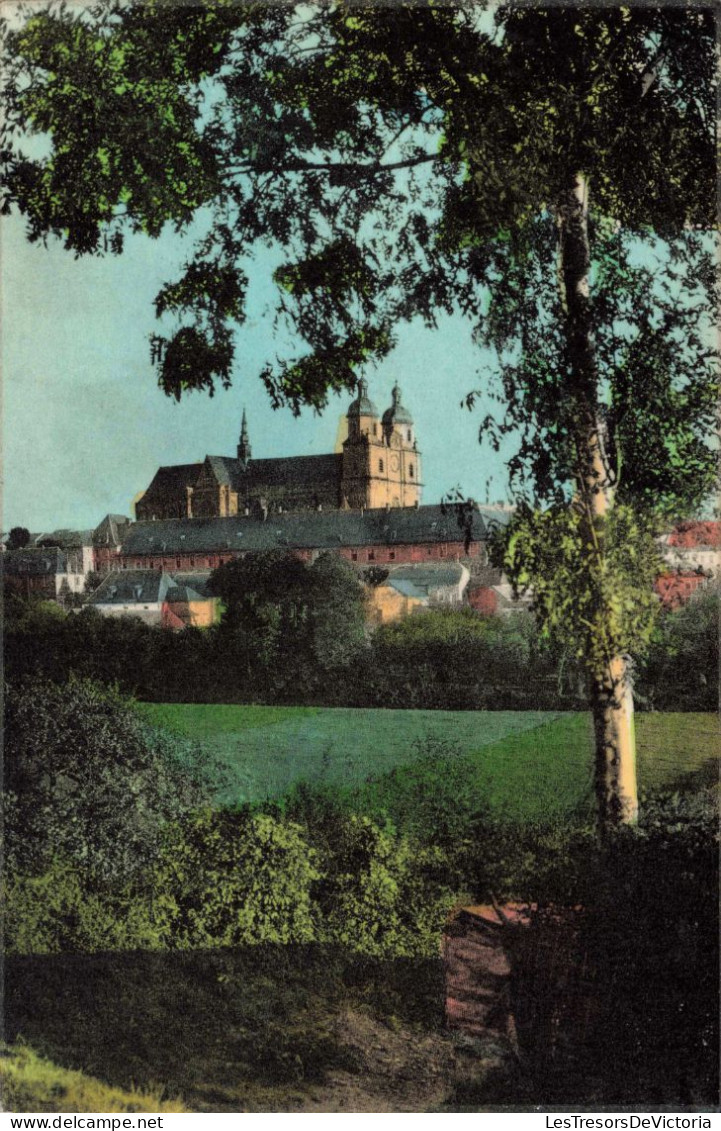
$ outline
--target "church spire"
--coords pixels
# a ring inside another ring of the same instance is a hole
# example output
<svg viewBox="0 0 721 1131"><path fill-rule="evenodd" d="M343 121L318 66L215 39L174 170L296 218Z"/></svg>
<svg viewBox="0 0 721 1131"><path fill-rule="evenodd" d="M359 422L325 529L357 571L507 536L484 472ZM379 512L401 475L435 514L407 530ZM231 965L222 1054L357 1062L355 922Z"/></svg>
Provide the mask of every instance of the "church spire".
<svg viewBox="0 0 721 1131"><path fill-rule="evenodd" d="M237 450L237 456L239 461L245 464L251 459L252 452L248 434L246 411L244 407L242 418L240 440Z"/></svg>

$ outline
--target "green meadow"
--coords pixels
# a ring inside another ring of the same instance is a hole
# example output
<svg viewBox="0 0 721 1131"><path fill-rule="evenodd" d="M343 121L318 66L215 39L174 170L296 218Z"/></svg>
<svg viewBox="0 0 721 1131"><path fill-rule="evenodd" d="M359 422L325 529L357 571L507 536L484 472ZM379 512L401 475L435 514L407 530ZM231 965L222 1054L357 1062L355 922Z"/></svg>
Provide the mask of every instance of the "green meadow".
<svg viewBox="0 0 721 1131"><path fill-rule="evenodd" d="M592 797L592 738L590 717L583 713L533 712L455 712L180 704L143 704L142 709L152 723L180 733L200 744L225 770L220 802L247 802L282 796L297 782L351 789L436 753L440 759L456 754L471 757L477 766L479 788L490 805L513 816L537 817L573 808ZM656 713L636 715L640 786L642 790L668 788L693 775L712 773L719 748L718 723L712 714Z"/></svg>

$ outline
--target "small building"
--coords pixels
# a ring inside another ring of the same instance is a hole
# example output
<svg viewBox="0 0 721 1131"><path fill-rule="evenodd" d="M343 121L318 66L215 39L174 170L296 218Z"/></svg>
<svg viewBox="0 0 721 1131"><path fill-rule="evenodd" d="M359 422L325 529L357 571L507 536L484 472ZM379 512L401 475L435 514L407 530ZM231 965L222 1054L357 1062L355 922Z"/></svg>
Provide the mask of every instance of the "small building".
<svg viewBox="0 0 721 1131"><path fill-rule="evenodd" d="M125 535L131 525L131 521L127 516L115 514L107 514L93 531L92 538L94 565L95 571L103 573L110 569L117 568L117 562Z"/></svg>
<svg viewBox="0 0 721 1131"><path fill-rule="evenodd" d="M57 547L65 552L69 572L75 575L82 575L84 579L94 569L93 530L76 531L62 528L47 534L42 534L36 537L34 544L40 548Z"/></svg>
<svg viewBox="0 0 721 1131"><path fill-rule="evenodd" d="M43 546L29 545L17 550L6 550L2 556L2 567L4 579L27 598L33 596L62 603L74 595L82 593L85 587L85 575L82 569L82 562L75 556L56 546Z"/></svg>
<svg viewBox="0 0 721 1131"><path fill-rule="evenodd" d="M718 577L721 572L721 522L713 521L693 521L689 520L677 524L672 531L660 539L661 552L670 573L675 572L688 578L695 572L702 572L708 577Z"/></svg>
<svg viewBox="0 0 721 1131"><path fill-rule="evenodd" d="M462 605L464 593L470 577L469 570L458 561L445 564L431 565L410 564L391 568L386 579L379 585L369 587L368 595L369 607L369 619L375 624L390 623L401 619L413 612L434 607L449 607Z"/></svg>
<svg viewBox="0 0 721 1131"><path fill-rule="evenodd" d="M109 572L87 602L105 616L134 616L149 625L174 630L181 630L187 627L206 627L216 622L219 602L203 590L209 574L200 574L191 586L188 576L176 577L162 570L137 569Z"/></svg>

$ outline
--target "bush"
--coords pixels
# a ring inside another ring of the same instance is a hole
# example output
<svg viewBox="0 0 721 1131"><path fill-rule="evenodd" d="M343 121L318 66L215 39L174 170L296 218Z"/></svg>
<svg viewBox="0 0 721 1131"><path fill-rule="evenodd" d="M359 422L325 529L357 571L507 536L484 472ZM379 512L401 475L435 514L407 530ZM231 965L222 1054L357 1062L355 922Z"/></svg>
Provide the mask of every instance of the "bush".
<svg viewBox="0 0 721 1131"><path fill-rule="evenodd" d="M8 954L39 954L65 952L83 952L90 953L120 950L163 949L170 939L166 901L150 890L129 886L114 889L106 886L93 888L74 863L58 859L41 875L7 875L3 882L3 920L5 947Z"/></svg>
<svg viewBox="0 0 721 1131"><path fill-rule="evenodd" d="M718 703L719 658L719 601L718 590L698 594L680 610L663 614L659 619L651 639L647 653L640 661L635 690L639 705L644 709L687 711L716 711Z"/></svg>
<svg viewBox="0 0 721 1131"><path fill-rule="evenodd" d="M299 826L264 814L228 810L201 813L181 826L166 848L158 886L174 904L171 919L171 946L181 948L251 945L262 943L300 943L315 940L316 917L311 894L313 884L319 877L314 850L307 843Z"/></svg>
<svg viewBox="0 0 721 1131"><path fill-rule="evenodd" d="M401 835L389 826L383 829L367 817L350 812L344 803L327 790L299 785L284 802L287 816L303 825L309 842L317 852L321 875L313 891L319 907L322 940L342 944L371 957L438 956L443 926L454 903L458 902L458 894L449 883L447 858L442 849L412 836Z"/></svg>
<svg viewBox="0 0 721 1131"><path fill-rule="evenodd" d="M367 818L351 816L338 827L334 854L326 859L329 869L324 878L324 934L327 939L372 957L432 957L439 954L443 928L457 896L439 881L438 873L442 871L443 858L441 851L422 847L407 838L399 838L381 830Z"/></svg>
<svg viewBox="0 0 721 1131"><path fill-rule="evenodd" d="M128 702L112 689L74 678L62 685L35 679L8 690L5 703L5 811L6 861L11 871L33 876L45 872L57 856L75 863L85 873L109 882L128 877L149 867L159 854L164 826L200 804L209 791L211 779L200 763L200 753L178 736L151 728Z"/></svg>
<svg viewBox="0 0 721 1131"><path fill-rule="evenodd" d="M560 872L558 886L543 893L551 906L539 918L516 967L521 997L532 986L537 1015L523 1042L537 1081L540 1102L592 1103L700 1106L718 1099L718 816L709 794L693 797L658 797L647 800L638 829L621 829L602 846L587 841L572 887ZM561 896L566 909L579 899L564 939L554 923Z"/></svg>

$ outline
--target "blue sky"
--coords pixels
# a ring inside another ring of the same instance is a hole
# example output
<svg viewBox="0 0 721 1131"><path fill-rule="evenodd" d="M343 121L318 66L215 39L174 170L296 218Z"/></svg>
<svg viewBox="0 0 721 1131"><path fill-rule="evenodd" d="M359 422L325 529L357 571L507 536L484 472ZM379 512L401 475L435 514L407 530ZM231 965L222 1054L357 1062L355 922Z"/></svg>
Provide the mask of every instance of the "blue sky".
<svg viewBox="0 0 721 1131"><path fill-rule="evenodd" d="M132 499L147 486L158 464L200 461L207 454L234 454L243 406L247 409L253 453L258 457L321 453L333 450L341 417L351 397L333 397L322 417L307 411L295 419L289 410L273 411L257 374L284 344L274 341L272 327L273 286L268 282L270 262L259 257L253 269L248 323L239 330L233 388L210 397L194 392L177 405L160 391L149 360L148 336L156 330L152 301L161 284L177 275L191 245L170 231L155 242L141 236L129 237L122 257L75 259L57 243L28 245L20 218L12 217L3 222L2 264L4 477L2 529L21 524L33 530L94 527L108 511L129 514ZM478 385L479 366L490 362L471 341L468 322L449 318L434 332L415 325L401 328L397 349L379 368L366 371L371 396L381 411L389 404L392 384L400 382L404 402L414 416L423 457L424 502L434 502L455 486L481 502L505 499L505 472L500 457L478 442L478 427L485 410L481 405L472 413L459 405L464 395Z"/></svg>

